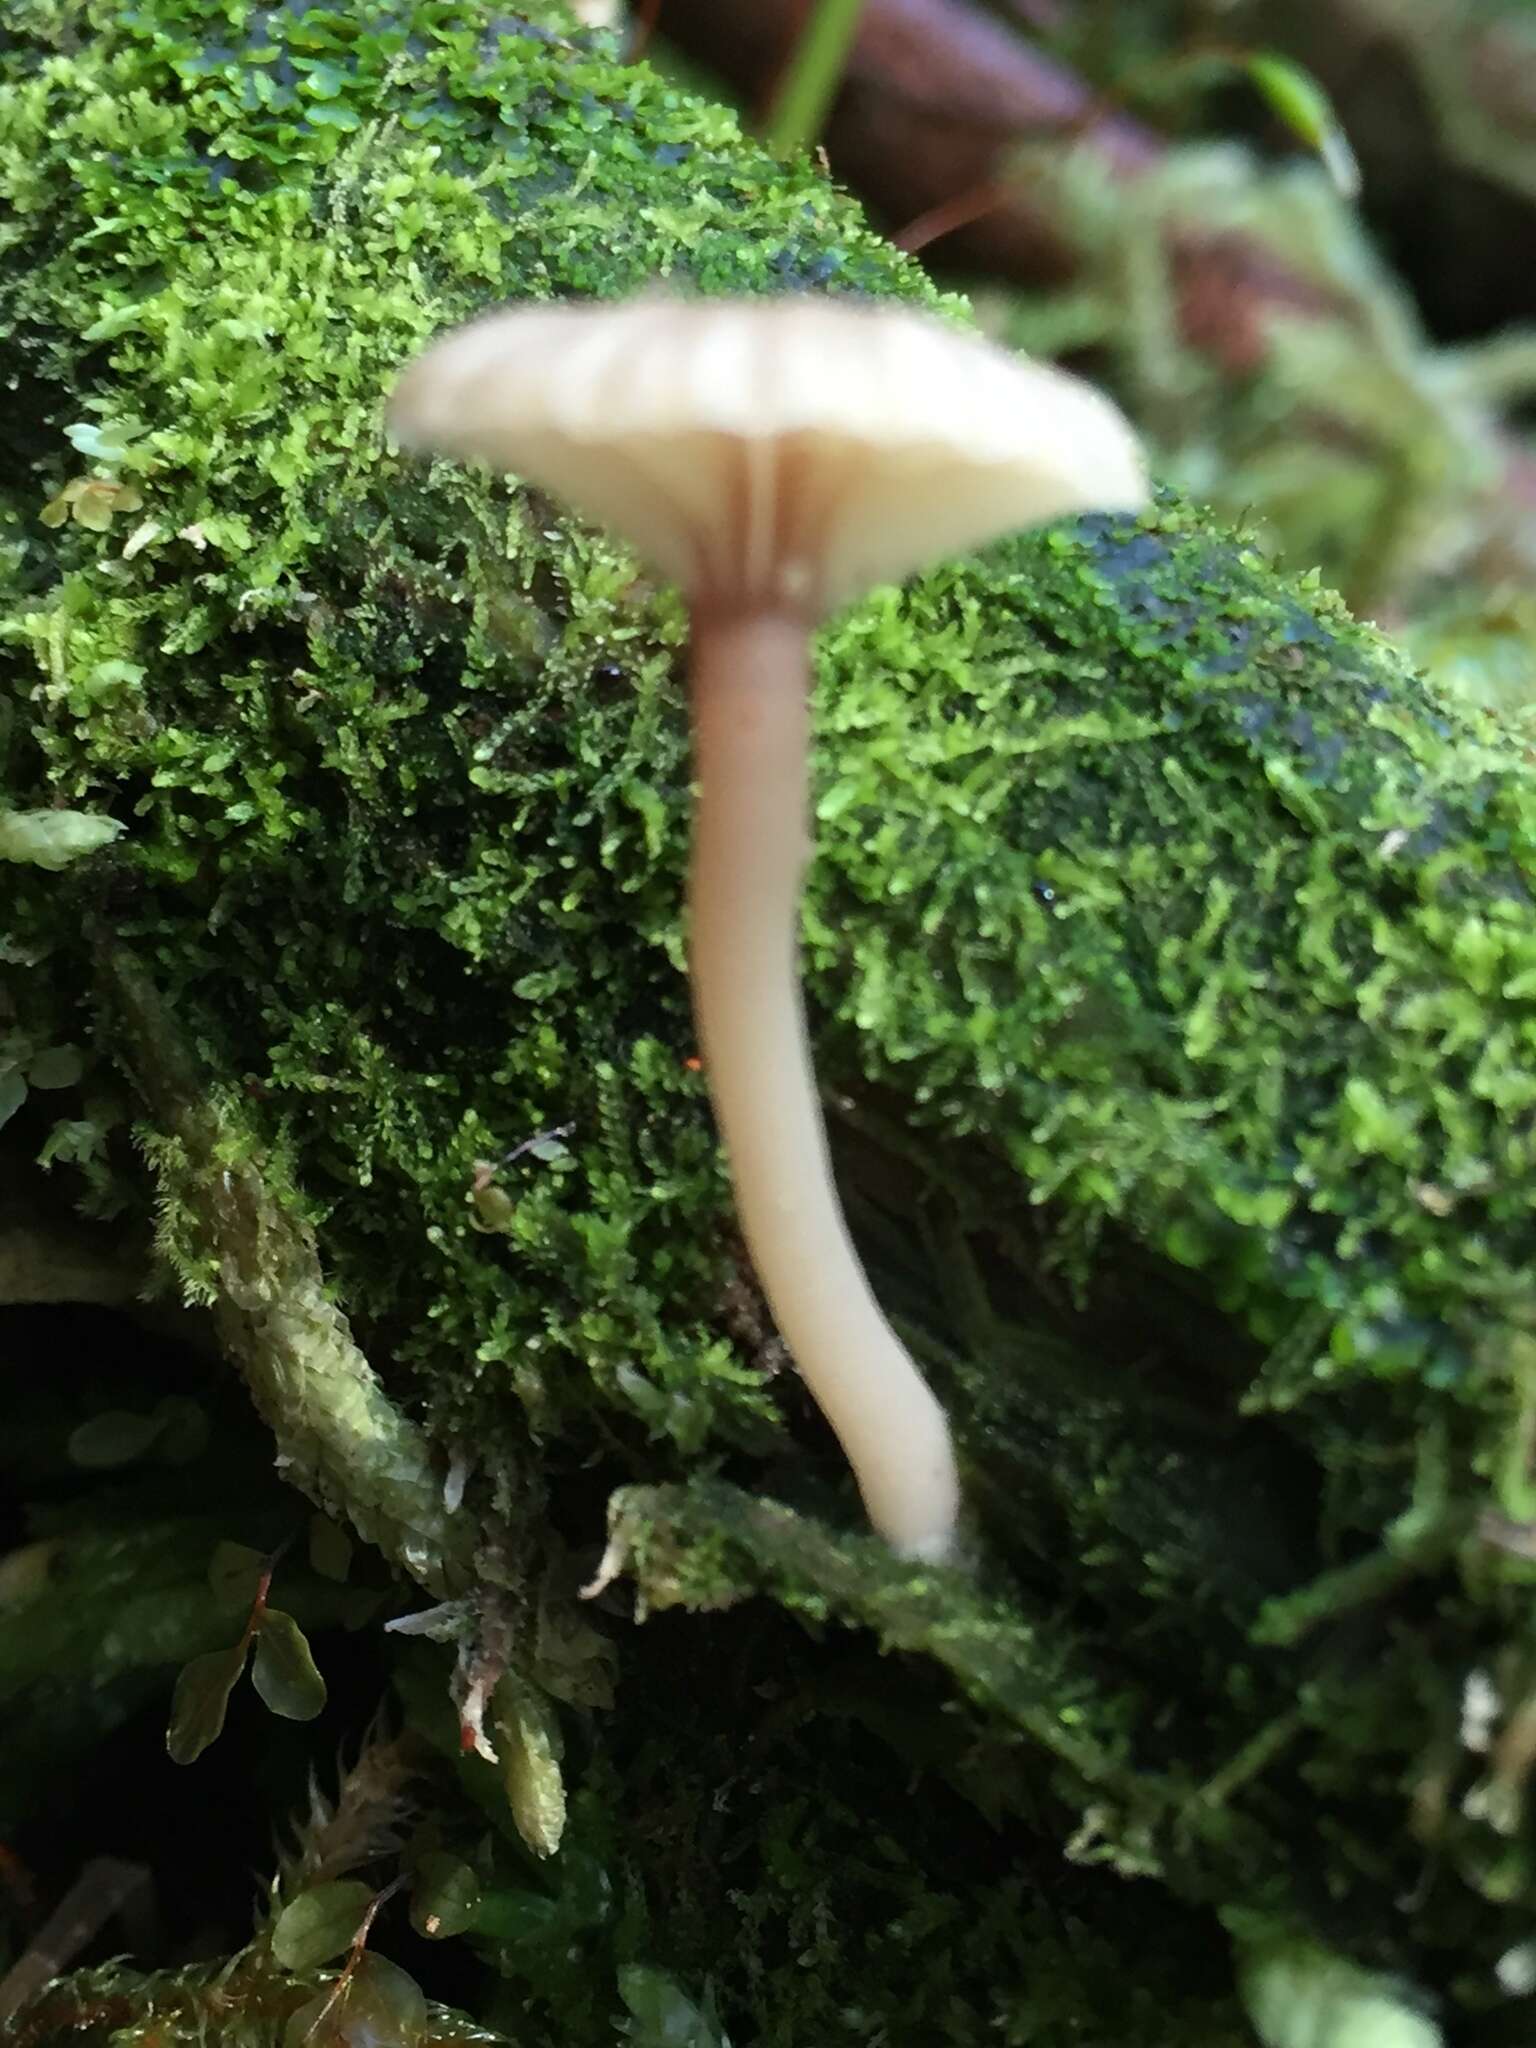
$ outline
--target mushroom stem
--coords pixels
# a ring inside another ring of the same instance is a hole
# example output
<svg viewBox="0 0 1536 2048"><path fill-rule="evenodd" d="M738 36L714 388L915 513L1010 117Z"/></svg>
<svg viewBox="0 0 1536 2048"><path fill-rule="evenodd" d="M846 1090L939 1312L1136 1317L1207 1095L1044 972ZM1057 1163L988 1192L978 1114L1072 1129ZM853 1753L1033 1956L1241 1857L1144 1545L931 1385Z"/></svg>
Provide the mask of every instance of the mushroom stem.
<svg viewBox="0 0 1536 2048"><path fill-rule="evenodd" d="M797 963L801 884L808 857L809 625L789 609L739 613L702 612L693 621L692 684L698 794L689 894L693 993L705 1072L727 1153L746 1245L781 1335L850 1461L872 1524L902 1554L935 1560L949 1552L960 1492L945 1414L878 1307L850 1238L834 1184L810 1055Z"/></svg>

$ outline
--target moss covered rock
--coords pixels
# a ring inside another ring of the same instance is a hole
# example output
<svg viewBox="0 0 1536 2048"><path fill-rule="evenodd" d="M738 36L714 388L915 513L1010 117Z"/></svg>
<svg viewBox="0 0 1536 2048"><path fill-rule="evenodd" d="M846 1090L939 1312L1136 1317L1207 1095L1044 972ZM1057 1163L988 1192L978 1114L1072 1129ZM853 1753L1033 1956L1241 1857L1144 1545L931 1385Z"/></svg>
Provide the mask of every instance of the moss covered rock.
<svg viewBox="0 0 1536 2048"><path fill-rule="evenodd" d="M913 1576L863 1536L839 1461L778 1353L742 1261L691 1039L679 919L688 807L680 606L612 545L505 483L400 459L384 441L380 400L396 367L440 327L508 294L621 294L662 276L691 289L935 295L812 167L770 164L720 111L567 32L553 5L510 17L430 0L252 7L239 0L11 0L0 36L0 773L6 1133L96 1209L160 1202L162 1262L216 1316L296 1479L435 1591L502 1602L526 1685L566 1698L529 1618L548 1609L553 1532L590 1546L615 1487L614 1548L654 1605L724 1606L754 1590L906 1653L822 1703L829 1650L790 1659L802 1769L822 1769L823 1723L878 1726L885 1777L805 1823L817 1842L915 1758L1053 1875L1065 1843L1112 1927L1114 1870L1426 1976L1470 2006L1500 2003L1493 1967L1528 1925L1533 1373L1530 1212L1536 1192L1536 786L1520 739L1434 699L1379 637L1180 503L1016 540L863 604L823 636L807 977L844 1180L874 1273L955 1413L977 1523L975 1569ZM672 1731L658 1705L592 1741L588 1856L620 1858L603 1800L727 1738L758 1652L731 1617L695 1623L682 1655L727 1660ZM794 1946L783 1865L756 1857L739 1899L660 1904L660 1865L640 1871L652 1916L613 1966L702 1969L754 1920L770 1958ZM952 1872L949 1913L955 2028L923 2039L975 2040L1009 1945ZM795 2038L872 2039L915 2001L862 1980L845 1935ZM724 1967L726 2004L775 2042L761 1956ZM913 1913L927 1837L909 1813L884 1895ZM666 1686L665 1659L624 1642L636 1684ZM1000 2037L1041 2044L1043 1993ZM1469 1682L1493 1701L1469 1730Z"/></svg>

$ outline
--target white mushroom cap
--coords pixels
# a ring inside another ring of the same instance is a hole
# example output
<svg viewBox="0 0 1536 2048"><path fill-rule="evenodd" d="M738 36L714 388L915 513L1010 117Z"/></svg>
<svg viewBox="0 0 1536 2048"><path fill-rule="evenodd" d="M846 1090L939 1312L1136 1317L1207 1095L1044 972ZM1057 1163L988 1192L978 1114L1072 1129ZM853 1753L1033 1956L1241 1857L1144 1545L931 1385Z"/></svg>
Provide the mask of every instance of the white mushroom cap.
<svg viewBox="0 0 1536 2048"><path fill-rule="evenodd" d="M390 421L402 443L518 474L624 538L699 605L780 605L812 616L1010 530L1090 510L1135 511L1147 501L1146 471L1132 430L1107 398L1070 374L1025 360L917 311L844 299L807 297L700 302L651 296L616 305L526 305L492 313L434 344L400 379Z"/></svg>

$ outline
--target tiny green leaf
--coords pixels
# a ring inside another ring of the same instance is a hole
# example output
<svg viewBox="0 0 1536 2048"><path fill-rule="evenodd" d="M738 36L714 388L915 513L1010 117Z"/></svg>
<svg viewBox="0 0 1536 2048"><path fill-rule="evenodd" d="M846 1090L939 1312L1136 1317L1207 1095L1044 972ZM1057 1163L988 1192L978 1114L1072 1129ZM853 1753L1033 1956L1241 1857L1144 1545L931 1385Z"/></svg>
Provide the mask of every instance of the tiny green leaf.
<svg viewBox="0 0 1536 2048"><path fill-rule="evenodd" d="M363 1954L352 1977L339 1991L331 1984L292 2014L283 2033L284 2048L414 2048L426 2032L428 2012L424 1995L409 1974L383 1957Z"/></svg>
<svg viewBox="0 0 1536 2048"><path fill-rule="evenodd" d="M114 507L114 497L105 484L93 479L71 502L71 512L76 523L92 532L103 533L110 531Z"/></svg>
<svg viewBox="0 0 1536 2048"><path fill-rule="evenodd" d="M540 1604L536 1626L534 1673L540 1685L558 1701L580 1707L612 1707L618 1658L614 1645L574 1610L572 1602L554 1597L547 1591Z"/></svg>
<svg viewBox="0 0 1536 2048"><path fill-rule="evenodd" d="M130 444L143 432L142 423L137 421L103 424L92 421L72 424L65 429L66 436L73 446L90 459L108 465L115 465L122 461Z"/></svg>
<svg viewBox="0 0 1536 2048"><path fill-rule="evenodd" d="M618 1973L618 1988L631 2017L621 2031L640 2048L730 2048L730 2044L714 2017L691 2001L667 1974L649 1966L622 1966Z"/></svg>
<svg viewBox="0 0 1536 2048"><path fill-rule="evenodd" d="M87 1165L103 1158L106 1144L106 1132L103 1125L89 1118L77 1119L61 1119L54 1123L37 1156L38 1166L46 1167L56 1162Z"/></svg>
<svg viewBox="0 0 1536 2048"><path fill-rule="evenodd" d="M29 1086L44 1090L60 1089L75 1086L84 1072L84 1058L79 1049L70 1043L46 1048L35 1056L26 1072Z"/></svg>
<svg viewBox="0 0 1536 2048"><path fill-rule="evenodd" d="M0 811L0 859L57 871L113 842L124 829L117 821L97 815L68 810L40 809L23 811Z"/></svg>
<svg viewBox="0 0 1536 2048"><path fill-rule="evenodd" d="M516 1211L515 1203L505 1190L493 1183L472 1189L469 1198L475 1211L472 1227L490 1233L510 1230Z"/></svg>
<svg viewBox="0 0 1536 2048"><path fill-rule="evenodd" d="M472 1925L481 1899L481 1883L472 1867L446 1851L436 1851L425 1856L417 1866L413 1878L410 1919L417 1932L429 1938L442 1939L462 1933Z"/></svg>
<svg viewBox="0 0 1536 2048"><path fill-rule="evenodd" d="M28 1092L26 1080L19 1069L12 1068L0 1073L0 1129L4 1126L24 1103Z"/></svg>
<svg viewBox="0 0 1536 2048"><path fill-rule="evenodd" d="M353 1541L342 1528L326 1516L318 1513L310 1518L308 1530L308 1550L310 1564L317 1574L338 1583L345 1583L349 1573L353 1552Z"/></svg>
<svg viewBox="0 0 1536 2048"><path fill-rule="evenodd" d="M342 90L346 82L346 75L333 64L323 61L311 63L300 89L318 100L327 101L334 99Z"/></svg>
<svg viewBox="0 0 1536 2048"><path fill-rule="evenodd" d="M560 1903L543 1895L520 1889L502 1889L484 1894L474 1916L473 1931L491 1941L525 1952L535 1946L569 1938L571 1916L564 1912Z"/></svg>
<svg viewBox="0 0 1536 2048"><path fill-rule="evenodd" d="M307 119L311 125L334 128L346 132L356 130L360 125L361 117L352 106L339 102L317 102L308 108Z"/></svg>
<svg viewBox="0 0 1536 2048"><path fill-rule="evenodd" d="M283 1718L299 1721L311 1720L323 1710L327 1689L302 1631L292 1616L283 1611L267 1608L260 1618L252 1675L256 1690L271 1711Z"/></svg>
<svg viewBox="0 0 1536 2048"><path fill-rule="evenodd" d="M271 1938L272 1955L281 1968L292 1971L306 1971L321 1966L350 1949L374 1896L373 1889L363 1881L350 1879L321 1884L303 1892L286 1906L273 1926Z"/></svg>
<svg viewBox="0 0 1536 2048"><path fill-rule="evenodd" d="M156 1452L163 1462L174 1466L190 1464L206 1450L210 1431L207 1412L199 1403L186 1396L168 1396L157 1404L155 1414L162 1428Z"/></svg>
<svg viewBox="0 0 1536 2048"><path fill-rule="evenodd" d="M219 1604L245 1614L253 1604L267 1560L263 1553L239 1543L222 1541L215 1546L208 1568L208 1583Z"/></svg>
<svg viewBox="0 0 1536 2048"><path fill-rule="evenodd" d="M1261 1939L1250 1949L1238 1938L1237 1951L1239 1991L1263 2048L1309 2048L1309 2043L1338 2043L1340 2048L1442 2048L1443 2033L1408 1986L1385 1974L1368 1970L1322 1946L1303 1939Z"/></svg>
<svg viewBox="0 0 1536 2048"><path fill-rule="evenodd" d="M492 1719L495 1744L500 1755L507 1798L515 1824L526 1845L541 1857L553 1854L561 1841L566 1819L566 1795L560 1761L561 1743L558 1719L550 1701L542 1691L509 1671L502 1679L494 1697Z"/></svg>
<svg viewBox="0 0 1536 2048"><path fill-rule="evenodd" d="M195 1657L181 1669L175 1685L166 1739L167 1752L175 1763L191 1764L222 1732L229 1695L244 1669L246 1646L243 1641L229 1649Z"/></svg>
<svg viewBox="0 0 1536 2048"><path fill-rule="evenodd" d="M109 306L96 321L82 331L81 339L87 342L110 340L140 323L145 309L143 301L119 306ZM78 429L69 430L71 439Z"/></svg>
<svg viewBox="0 0 1536 2048"><path fill-rule="evenodd" d="M77 1427L68 1438L67 1451L72 1463L87 1470L109 1470L132 1463L144 1455L160 1436L165 1421L158 1413L146 1415L109 1409Z"/></svg>
<svg viewBox="0 0 1536 2048"><path fill-rule="evenodd" d="M346 1990L336 1994L334 1986L329 1986L298 2007L288 2019L283 2036L284 2048L336 2048L347 2038L340 2032Z"/></svg>
<svg viewBox="0 0 1536 2048"><path fill-rule="evenodd" d="M428 2015L425 1997L416 1981L407 1971L380 1955L370 1953L361 1958L350 1988L354 2038L362 2041L368 2037L361 2030L365 2024L371 2025L374 2039L413 2042L425 2029Z"/></svg>

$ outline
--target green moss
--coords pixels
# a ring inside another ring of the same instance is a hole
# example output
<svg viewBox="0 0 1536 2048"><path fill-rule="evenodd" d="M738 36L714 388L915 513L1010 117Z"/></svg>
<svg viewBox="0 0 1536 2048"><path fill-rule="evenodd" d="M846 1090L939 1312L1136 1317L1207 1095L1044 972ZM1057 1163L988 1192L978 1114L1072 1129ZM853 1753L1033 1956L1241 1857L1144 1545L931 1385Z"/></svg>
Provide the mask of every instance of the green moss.
<svg viewBox="0 0 1536 2048"><path fill-rule="evenodd" d="M534 285L622 289L653 275L658 243L674 244L673 273L714 289L793 281L799 267L880 283L894 262L863 232L826 252L831 189L806 172L762 193L727 116L625 75L532 31L476 41L447 7L363 29L317 14L246 18L198 9L125 21L115 55L23 63L5 115L20 226L3 308L13 336L49 326L47 346L23 349L26 373L106 431L146 497L138 530L37 529L35 504L11 500L25 541L7 637L47 675L31 770L52 789L121 790L136 816L134 866L242 945L258 930L274 971L245 1079L283 1118L292 1104L319 1141L311 1198L368 1189L414 1214L419 1250L390 1287L367 1283L370 1314L404 1318L410 1356L468 1355L500 1382L515 1364L550 1428L597 1383L617 1407L695 1447L720 1409L765 1412L754 1381L707 1322L717 1262L687 1238L688 1205L718 1200L718 1171L684 1056L671 933L682 739L661 705L678 630L646 621L628 566L597 546L557 546L500 492L454 480L449 517L419 475L383 459L377 399L423 336L498 291L510 248ZM563 1175L527 1163L501 1253L470 1228L475 1163L576 1112L581 1142ZM601 716L580 752L591 767L616 746L598 804L576 808L551 721L607 657ZM381 913L402 947L400 986L359 999L376 966L366 920ZM586 1026L569 947L613 963L609 1002ZM279 985L316 939L328 955L324 997ZM101 229L43 267L65 201ZM39 467L50 500L84 464L53 437ZM375 104L387 73L399 123L337 126L338 110ZM201 974L184 926L154 933L179 980ZM637 923L656 953L637 988L620 944ZM331 828L337 801L374 822L349 841ZM671 1044L614 1018L665 1012ZM644 140L597 152L617 114ZM17 26L63 36L69 15L42 11ZM428 1017L436 1002L460 1013L449 1046ZM598 1283L574 1301L565 1283L577 1263ZM512 970L496 995L480 971L488 959ZM650 207L631 203L642 166L655 183ZM514 855L504 821L517 815L529 845ZM641 1194L648 1153L666 1162ZM401 546L380 546L396 511Z"/></svg>
<svg viewBox="0 0 1536 2048"><path fill-rule="evenodd" d="M282 2048L293 2039L311 2036L337 2045L367 2038L386 2048L504 2048L505 2037L479 2026L458 2011L436 2005L420 2010L408 1978L398 2001L409 2017L370 2002L367 2022L336 2020L328 2032L317 2031L314 2005L328 1994L337 1973L310 1969L288 1975L276 1971L262 1950L254 1949L229 1964L194 1966L144 1975L116 1963L80 1972L52 1987L16 2021L11 2038L24 2048L44 2048L52 2042L115 2043L127 2048L199 2048L212 2037L238 2048Z"/></svg>
<svg viewBox="0 0 1536 2048"><path fill-rule="evenodd" d="M661 1494L648 1541L677 1543L699 1605L765 1588L812 1623L841 1618L937 1663L992 1724L1053 1757L1063 1834L1183 1891L1316 1919L1373 1954L1446 1953L1485 1975L1521 1910L1530 1875L1463 1791L1456 1716L1465 1674L1491 1663L1512 1716L1535 1680L1518 1532L1528 1518L1536 920L1531 901L1533 786L1522 745L1428 695L1381 639L1171 498L1140 526L1090 519L876 595L823 637L807 970L820 1060L870 1261L956 1412L988 1576L981 1608L846 1564L850 1490L773 1348L741 1264L693 1047L678 926L688 807L679 603L533 495L390 451L380 401L395 368L441 326L504 294L619 294L660 276L707 290L855 289L938 302L811 166L770 166L724 115L585 42L429 1L265 10L232 0L19 0L0 37L0 177L12 198L0 266L2 776L7 807L65 806L124 826L116 844L61 873L19 868L3 930L6 986L29 1043L71 1042L94 1004L101 1055L138 1078L173 1266L222 1301L226 1334L308 1482L433 1585L473 1546L438 1505L438 1454L478 1464L473 1510L530 1537L545 1511L591 1535L610 1487L677 1480L713 1463L802 1509L794 1569L752 1568L719 1493L669 1531ZM297 1304L333 1375L296 1417L275 1364ZM391 1456L352 1485L343 1385L363 1401ZM1421 1895L1411 1799L1448 1873ZM1420 1509L1426 1439L1444 1465L1427 1523ZM122 997L125 952L165 1012ZM1518 1531L1501 1549L1476 1538L1490 1507ZM119 1149L117 1192L145 1199Z"/></svg>

